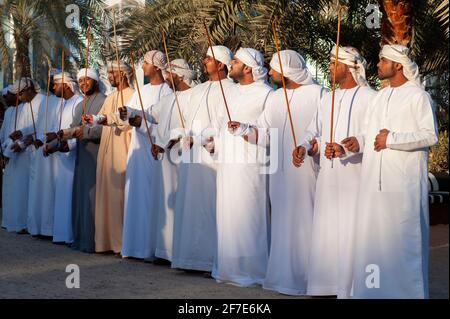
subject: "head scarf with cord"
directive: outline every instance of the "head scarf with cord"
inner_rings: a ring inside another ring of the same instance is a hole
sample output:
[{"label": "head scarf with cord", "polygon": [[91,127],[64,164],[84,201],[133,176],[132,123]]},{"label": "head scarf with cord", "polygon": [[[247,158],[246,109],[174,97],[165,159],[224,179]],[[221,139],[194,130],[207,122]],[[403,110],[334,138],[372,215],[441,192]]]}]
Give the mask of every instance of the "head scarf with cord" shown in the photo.
[{"label": "head scarf with cord", "polygon": [[[283,72],[285,77],[294,82],[301,85],[306,85],[315,83],[310,72],[307,67],[305,61],[301,55],[295,51],[291,50],[284,50],[280,51],[280,55],[282,63]],[[281,70],[279,60],[278,53],[274,53],[270,63],[270,67],[275,71],[281,74]]]},{"label": "head scarf with cord", "polygon": [[[366,78],[365,68],[367,67],[367,62],[357,49],[349,46],[343,47],[339,46],[338,61],[345,64],[349,66],[349,70],[352,76],[356,83],[360,86],[368,86]],[[336,44],[332,49],[330,53],[330,59],[333,63],[335,60]]]},{"label": "head scarf with cord", "polygon": [[125,62],[121,60],[120,59],[119,64],[118,64],[116,60],[109,62],[107,67],[108,71],[119,71],[119,70],[126,75],[128,81],[128,85],[132,88],[134,88],[134,82],[133,71],[131,67]]},{"label": "head scarf with cord", "polygon": [[261,52],[251,48],[241,48],[236,52],[235,57],[244,63],[244,64],[252,69],[253,80],[256,82],[265,82],[267,78],[267,70],[264,66],[264,57]]},{"label": "head scarf with cord", "polygon": [[384,45],[380,53],[380,58],[384,57],[389,60],[402,64],[403,68],[403,73],[406,78],[418,86],[423,88],[420,78],[418,65],[410,58],[410,49],[402,45],[395,44],[393,45]]},{"label": "head scarf with cord", "polygon": [[172,61],[168,67],[168,70],[173,73],[183,78],[183,81],[190,87],[192,87],[198,84],[197,78],[197,74],[187,62],[186,60],[182,59],[176,59]]}]

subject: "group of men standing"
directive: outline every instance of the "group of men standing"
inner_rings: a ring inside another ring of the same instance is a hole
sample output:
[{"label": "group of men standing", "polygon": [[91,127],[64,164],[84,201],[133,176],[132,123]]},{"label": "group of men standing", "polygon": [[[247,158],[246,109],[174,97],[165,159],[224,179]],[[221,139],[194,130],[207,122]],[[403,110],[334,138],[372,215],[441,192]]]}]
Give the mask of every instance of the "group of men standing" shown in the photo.
[{"label": "group of men standing", "polygon": [[[108,252],[155,262],[167,260],[173,268],[206,272],[218,281],[246,287],[256,285],[285,294],[318,296],[335,295],[341,298],[428,298],[428,246],[427,148],[437,142],[437,128],[431,98],[421,87],[417,65],[408,57],[409,49],[399,45],[385,45],[380,52],[379,77],[391,84],[376,93],[366,82],[364,57],[353,47],[341,47],[339,56],[330,55],[330,75],[340,87],[331,93],[314,81],[302,56],[291,49],[272,56],[268,72],[262,52],[249,48],[240,48],[234,54],[225,46],[214,46],[208,49],[202,61],[208,80],[199,84],[197,74],[185,60],[177,59],[168,64],[162,52],[154,50],[145,54],[143,68],[149,83],[135,90],[133,70],[122,60],[108,64],[108,78],[115,91],[106,97],[99,91],[99,75],[94,69],[81,69],[76,81],[67,73],[52,74],[52,94],[45,96],[31,78],[22,78],[2,92],[9,106],[0,134],[3,155],[9,159],[3,181],[3,227],[10,231],[29,233],[35,236],[52,236],[54,242],[65,243],[85,252]],[[279,88],[283,82],[283,74],[286,87],[275,90],[267,83],[268,75]]]}]

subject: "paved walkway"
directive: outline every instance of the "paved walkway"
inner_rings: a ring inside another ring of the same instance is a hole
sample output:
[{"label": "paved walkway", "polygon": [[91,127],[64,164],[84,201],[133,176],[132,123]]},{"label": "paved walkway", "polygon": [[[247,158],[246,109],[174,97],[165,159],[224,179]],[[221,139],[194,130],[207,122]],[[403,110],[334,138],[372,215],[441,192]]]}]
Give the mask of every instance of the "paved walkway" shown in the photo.
[{"label": "paved walkway", "polygon": [[[0,229],[0,298],[208,298],[293,298],[259,288],[241,288],[226,284],[218,284],[214,280],[205,278],[200,274],[194,274],[172,269],[168,266],[159,266],[132,259],[122,259],[112,255],[88,254],[75,251],[65,246],[52,244],[49,240],[38,239],[27,235],[19,235]],[[448,225],[439,225],[431,227],[430,270],[430,290],[431,298],[448,298],[449,266]],[[67,264],[77,264],[80,268],[80,289],[68,289],[65,284],[66,278],[69,274],[65,271]]]}]

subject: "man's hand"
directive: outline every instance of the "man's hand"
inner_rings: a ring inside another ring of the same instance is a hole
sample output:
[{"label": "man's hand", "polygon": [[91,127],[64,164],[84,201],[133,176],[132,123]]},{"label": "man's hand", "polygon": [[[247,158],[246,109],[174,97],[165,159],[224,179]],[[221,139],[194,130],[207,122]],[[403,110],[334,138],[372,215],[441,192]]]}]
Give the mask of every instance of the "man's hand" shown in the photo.
[{"label": "man's hand", "polygon": [[165,152],[164,149],[159,146],[155,144],[153,144],[151,148],[151,151],[152,155],[155,160],[158,160],[158,155],[159,153],[163,153]]},{"label": "man's hand", "polygon": [[382,150],[387,148],[386,143],[388,135],[390,131],[386,129],[381,129],[383,130],[380,130],[378,135],[376,136],[374,144],[374,150],[378,152]]},{"label": "man's hand", "polygon": [[64,131],[62,130],[61,130],[57,132],[57,135],[59,139],[63,139],[64,135]]},{"label": "man's hand", "polygon": [[237,129],[240,127],[241,123],[239,122],[233,121],[229,121],[228,124],[228,128],[230,131],[230,133],[232,133]]},{"label": "man's hand", "polygon": [[177,138],[179,139],[171,140],[170,140],[168,145],[167,147],[169,150],[173,148],[176,144],[180,142],[181,138]]},{"label": "man's hand", "polygon": [[358,153],[360,149],[359,143],[356,137],[348,137],[341,141],[341,144],[343,144],[345,148],[346,149],[351,152],[354,153]]},{"label": "man's hand", "polygon": [[343,147],[340,145],[336,143],[326,143],[325,153],[325,157],[328,159],[337,158],[343,157],[341,156],[345,155],[345,151]]},{"label": "man's hand", "polygon": [[231,134],[235,136],[246,136],[251,125],[234,121],[229,121],[228,124],[228,130],[230,133]]},{"label": "man's hand", "polygon": [[59,152],[66,153],[70,151],[67,141],[62,141],[64,142],[61,142],[59,147],[58,150]]},{"label": "man's hand", "polygon": [[312,157],[316,155],[318,152],[318,144],[316,139],[314,137],[314,139],[310,141],[311,148],[308,152],[308,155]]},{"label": "man's hand", "polygon": [[19,145],[18,143],[14,143],[11,147],[11,150],[15,153],[19,153],[23,150],[22,149]]},{"label": "man's hand", "polygon": [[83,125],[78,127],[77,127],[75,131],[74,131],[72,136],[73,138],[82,139],[84,135],[84,128],[85,126]]},{"label": "man's hand", "polygon": [[89,124],[91,125],[94,124],[94,119],[92,114],[85,114],[83,115],[82,116],[82,122],[84,125]]},{"label": "man's hand", "polygon": [[293,165],[298,168],[302,165],[304,161],[304,157],[306,153],[306,149],[302,146],[299,146],[295,148],[292,154],[293,160]]},{"label": "man's hand", "polygon": [[23,142],[25,146],[26,147],[27,147],[32,144],[33,144],[34,140],[33,135],[30,135],[26,136],[24,140],[23,141]]},{"label": "man's hand", "polygon": [[54,132],[49,132],[47,133],[46,134],[46,142],[49,143],[58,138],[58,135]]},{"label": "man's hand", "polygon": [[40,140],[35,140],[33,144],[37,150],[39,148],[42,146],[43,146],[43,142]]},{"label": "man's hand", "polygon": [[44,157],[47,157],[52,154],[56,152],[57,151],[56,147],[52,147],[50,144],[46,144],[44,148],[43,147],[43,151]]},{"label": "man's hand", "polygon": [[137,127],[141,127],[142,122],[142,118],[140,116],[136,115],[135,117],[129,119],[129,124],[132,126]]},{"label": "man's hand", "polygon": [[9,136],[14,142],[17,140],[22,138],[23,136],[22,132],[20,130],[12,132]]},{"label": "man's hand", "polygon": [[119,112],[120,118],[122,121],[126,121],[128,116],[127,111],[127,107],[125,106],[118,108]]}]

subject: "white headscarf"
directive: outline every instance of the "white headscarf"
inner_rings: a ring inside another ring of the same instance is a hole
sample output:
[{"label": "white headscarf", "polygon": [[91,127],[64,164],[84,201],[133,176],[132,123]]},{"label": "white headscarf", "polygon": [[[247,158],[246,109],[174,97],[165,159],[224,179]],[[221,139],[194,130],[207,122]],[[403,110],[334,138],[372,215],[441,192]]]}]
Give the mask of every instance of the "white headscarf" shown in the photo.
[{"label": "white headscarf", "polygon": [[266,81],[267,75],[267,70],[264,66],[264,57],[261,52],[251,48],[241,48],[236,52],[235,57],[241,61],[247,66],[252,68],[253,80],[256,82],[262,82]]},{"label": "white headscarf", "polygon": [[[99,82],[99,77],[98,73],[95,69],[89,68],[83,68],[82,70],[81,68],[77,75],[77,81],[79,82],[80,79],[85,77],[86,75],[87,74],[87,77],[96,81]],[[86,72],[87,70],[87,73]]]},{"label": "white headscarf", "polygon": [[213,53],[214,51],[214,55],[216,59],[216,60],[226,65],[229,71],[231,66],[231,61],[233,57],[233,54],[230,49],[224,46],[220,45],[217,45],[212,47],[213,48],[213,52],[212,51],[210,46],[208,49],[206,55],[212,57],[213,57]]},{"label": "white headscarf", "polygon": [[384,45],[381,51],[379,56],[398,63],[402,64],[403,68],[403,74],[408,80],[413,82],[420,87],[422,87],[420,80],[419,69],[417,64],[409,57],[410,53],[410,49],[402,45],[395,44],[393,45]]},{"label": "white headscarf", "polygon": [[57,68],[52,68],[50,71],[50,76],[54,76],[61,73],[61,70]]},{"label": "white headscarf", "polygon": [[130,87],[134,87],[134,81],[132,68],[126,63],[124,61],[120,60],[118,65],[116,60],[108,62],[107,70],[110,71],[119,71],[119,65],[120,67],[120,71],[124,73],[125,73],[126,76],[128,80],[128,84]]},{"label": "white headscarf", "polygon": [[8,85],[8,86],[2,89],[2,95],[5,96],[6,96],[8,92],[12,92],[11,91],[12,86],[10,85]]},{"label": "white headscarf", "polygon": [[14,94],[16,94],[26,89],[30,88],[34,88],[36,92],[40,92],[40,88],[37,82],[36,82],[32,79],[28,77],[24,77],[19,79],[10,87],[9,91]]},{"label": "white headscarf", "polygon": [[[348,46],[346,47],[341,47],[340,45],[338,55],[338,61],[345,64],[349,66],[349,69],[356,83],[360,86],[369,86],[366,79],[365,68],[367,67],[367,63],[363,56],[359,53],[357,49]],[[336,45],[334,45],[330,53],[330,60],[335,61]]]},{"label": "white headscarf", "polygon": [[152,51],[147,52],[144,57],[145,62],[146,62],[162,70],[165,70],[167,65],[167,59],[165,55],[165,54],[160,51],[156,50],[152,50]]},{"label": "white headscarf", "polygon": [[74,94],[78,94],[78,87],[77,83],[68,72],[64,72],[64,83],[63,80],[63,73],[58,74],[54,76],[54,83],[57,84],[63,84],[61,83],[67,84],[67,85],[71,90]]},{"label": "white headscarf", "polygon": [[[282,50],[280,54],[284,76],[298,84],[303,85],[313,84],[314,82],[312,76],[307,67],[305,61],[301,55],[295,51],[291,50]],[[270,67],[277,72],[281,73],[280,63],[279,61],[278,54],[274,53],[270,63]]]},{"label": "white headscarf", "polygon": [[199,83],[195,80],[197,79],[197,74],[191,67],[184,59],[176,59],[172,61],[171,62],[169,66],[169,71],[176,74],[181,77],[183,77],[183,81],[190,87],[193,87]]}]

